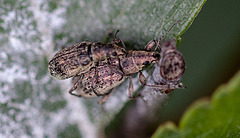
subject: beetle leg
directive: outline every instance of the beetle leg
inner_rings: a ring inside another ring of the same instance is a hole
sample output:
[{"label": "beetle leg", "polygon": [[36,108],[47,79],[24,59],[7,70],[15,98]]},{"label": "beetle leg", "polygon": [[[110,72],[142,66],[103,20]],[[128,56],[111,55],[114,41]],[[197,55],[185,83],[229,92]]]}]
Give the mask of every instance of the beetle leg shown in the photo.
[{"label": "beetle leg", "polygon": [[156,40],[151,40],[145,47],[146,50],[148,51],[152,49],[156,44]]},{"label": "beetle leg", "polygon": [[131,98],[133,97],[133,92],[134,88],[133,87],[132,76],[129,76],[130,81],[128,91],[128,97]]},{"label": "beetle leg", "polygon": [[116,39],[116,35],[121,31],[119,29],[115,32],[114,39]]},{"label": "beetle leg", "polygon": [[103,104],[105,103],[112,94],[116,89],[116,87],[112,89],[111,92],[101,98],[98,102],[98,104],[102,105]]},{"label": "beetle leg", "polygon": [[125,50],[126,48],[126,47],[124,43],[121,39],[117,38],[116,37],[116,36],[119,31],[120,30],[117,30],[114,36],[114,38],[111,43],[113,44],[117,44],[121,42],[121,46],[122,45]]},{"label": "beetle leg", "polygon": [[126,50],[126,47],[124,43],[121,39],[119,39],[124,49]]},{"label": "beetle leg", "polygon": [[139,79],[140,83],[144,86],[146,85],[146,78],[143,74],[142,71],[139,71]]},{"label": "beetle leg", "polygon": [[155,85],[150,85],[146,84],[145,86],[152,87],[153,88],[166,89],[183,89],[186,87],[181,83],[177,83],[179,84],[169,84]]},{"label": "beetle leg", "polygon": [[184,83],[179,83],[177,84],[168,84],[154,85],[148,85],[146,84],[145,86],[153,88],[156,88],[161,90],[165,93],[167,94],[168,93],[175,89],[182,89],[187,88],[182,84]]},{"label": "beetle leg", "polygon": [[91,85],[91,89],[94,93],[95,95],[99,97],[100,96],[105,96],[107,94],[101,94],[97,93],[93,87],[92,83]]},{"label": "beetle leg", "polygon": [[105,96],[107,94],[100,94],[96,92],[93,86],[93,82],[91,85],[91,89],[94,93],[95,95],[99,97],[100,96]]},{"label": "beetle leg", "polygon": [[98,94],[94,89],[92,85],[91,88],[92,92],[93,91],[95,95],[99,97],[100,96],[104,96],[106,94]]},{"label": "beetle leg", "polygon": [[78,97],[80,97],[82,96],[74,93],[72,92],[77,89],[78,83],[78,82],[82,80],[83,73],[82,75],[81,73],[80,77],[72,87],[69,91],[70,94]]},{"label": "beetle leg", "polygon": [[141,96],[139,93],[135,95],[133,95],[134,91],[132,79],[132,76],[129,76],[130,82],[128,90],[129,92],[128,93],[128,97],[133,100],[136,99],[136,98]]},{"label": "beetle leg", "polygon": [[152,49],[154,49],[152,48],[156,45],[155,49],[153,50],[156,51],[157,49],[158,48],[161,53],[161,49],[160,45],[161,37],[158,41],[154,40],[151,40],[145,47],[146,50],[149,51]]},{"label": "beetle leg", "polygon": [[111,43],[114,44],[118,44],[120,41],[121,40],[116,38],[117,33],[121,30],[117,30],[115,33],[114,37]]},{"label": "beetle leg", "polygon": [[158,39],[157,45],[155,49],[155,51],[158,47],[161,52],[161,50],[160,43],[165,36],[171,31],[174,26],[180,22],[180,20],[177,20],[170,28],[167,32]]},{"label": "beetle leg", "polygon": [[110,43],[115,44],[121,43],[121,44],[125,50],[126,48],[126,47],[124,43],[121,39],[117,38],[116,38]]}]

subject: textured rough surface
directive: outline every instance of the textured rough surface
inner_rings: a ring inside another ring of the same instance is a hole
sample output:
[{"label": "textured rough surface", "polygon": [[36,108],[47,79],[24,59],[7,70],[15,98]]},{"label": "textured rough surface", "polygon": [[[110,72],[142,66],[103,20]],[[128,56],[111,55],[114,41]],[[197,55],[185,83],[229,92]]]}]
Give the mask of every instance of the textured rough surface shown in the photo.
[{"label": "textured rough surface", "polygon": [[[150,64],[157,62],[160,58],[160,54],[156,52],[140,51],[128,51],[127,53],[120,57],[114,58],[108,58],[108,62],[97,62],[94,67],[90,68],[86,73],[80,73],[72,79],[73,87],[70,91],[70,93],[72,93],[72,89],[77,86],[78,87],[77,92],[78,92],[76,95],[84,97],[88,97],[103,96],[109,93],[108,91],[122,83],[128,76],[143,70],[142,69],[147,65]],[[110,47],[105,50],[111,49],[113,47]]]},{"label": "textured rough surface", "polygon": [[160,72],[161,78],[158,79],[161,79],[163,83],[173,83],[175,84],[179,82],[182,77],[182,76],[185,71],[185,62],[181,53],[175,48],[176,44],[176,40],[171,39],[173,40],[167,41],[161,45],[161,57],[162,57],[159,63],[160,68]]},{"label": "textured rough surface", "polygon": [[54,77],[58,79],[66,79],[75,76],[77,73],[82,72],[84,73],[92,67],[94,66],[94,63],[90,57],[88,50],[88,46],[89,47],[93,44],[89,43],[91,42],[85,41],[84,42],[73,45],[65,48],[56,53],[53,58],[49,61],[48,70],[50,74]]},{"label": "textured rough surface", "polygon": [[124,73],[127,75],[128,75],[139,72],[140,71],[147,65],[155,63],[160,60],[160,54],[156,52],[138,51],[134,51],[130,50],[132,51],[128,51],[128,54],[120,60],[120,64]]},{"label": "textured rough surface", "polygon": [[105,63],[104,65],[100,65],[96,67],[91,68],[89,71],[83,74],[81,75],[83,76],[75,76],[72,81],[73,84],[78,83],[77,86],[78,88],[76,89],[77,93],[76,94],[83,97],[94,97],[98,96],[96,94],[103,96],[109,93],[111,89],[119,85],[120,84],[127,78],[122,71],[117,68],[113,66],[109,66],[109,65]]},{"label": "textured rough surface", "polygon": [[106,61],[109,59],[119,57],[117,58],[121,58],[126,53],[125,49],[115,44],[105,44],[100,42],[92,43],[88,41],[83,41],[83,42],[75,44],[71,46],[69,46],[57,52],[54,56],[49,62],[48,69],[49,73],[54,77],[58,79],[66,79],[82,73],[88,72],[91,68],[96,66],[97,62],[104,61],[108,62]]}]

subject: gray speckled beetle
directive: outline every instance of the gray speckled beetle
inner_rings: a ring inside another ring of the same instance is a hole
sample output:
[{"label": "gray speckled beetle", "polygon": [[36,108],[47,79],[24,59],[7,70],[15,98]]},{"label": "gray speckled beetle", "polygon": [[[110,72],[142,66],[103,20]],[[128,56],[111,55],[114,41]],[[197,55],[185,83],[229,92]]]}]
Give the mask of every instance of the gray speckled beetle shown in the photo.
[{"label": "gray speckled beetle", "polygon": [[181,78],[182,80],[182,75],[184,74],[185,70],[185,62],[183,58],[181,53],[175,48],[176,42],[175,38],[165,42],[161,45],[161,53],[160,53],[162,58],[160,60],[157,64],[160,68],[160,75],[157,76],[159,77],[153,77],[158,85],[144,85],[147,86],[153,87],[161,89],[162,92],[167,93],[168,93],[177,88],[185,88],[182,83],[180,83]]},{"label": "gray speckled beetle", "polygon": [[121,56],[125,55],[126,51],[125,49],[119,46],[114,42],[109,44],[106,44],[99,42],[92,43],[88,41],[84,41],[76,44],[65,48],[56,53],[52,59],[50,61],[48,66],[48,70],[51,75],[52,76],[58,79],[66,79],[74,76],[79,73],[84,73],[88,71],[91,67],[94,67],[96,62],[105,61],[112,58],[117,58],[115,57],[121,58]]},{"label": "gray speckled beetle", "polygon": [[[113,91],[109,92],[112,88],[114,88],[122,83],[127,77],[120,69],[115,66],[111,66],[110,67],[108,63],[103,62],[101,65],[101,63],[95,67],[91,68],[88,72],[76,75],[72,80],[73,86],[69,91],[69,93],[75,96],[89,98],[99,96],[103,96],[105,97],[98,102],[102,103],[106,101]],[[118,64],[119,62],[117,58],[115,62]],[[76,92],[72,92],[75,90],[76,88]]]}]

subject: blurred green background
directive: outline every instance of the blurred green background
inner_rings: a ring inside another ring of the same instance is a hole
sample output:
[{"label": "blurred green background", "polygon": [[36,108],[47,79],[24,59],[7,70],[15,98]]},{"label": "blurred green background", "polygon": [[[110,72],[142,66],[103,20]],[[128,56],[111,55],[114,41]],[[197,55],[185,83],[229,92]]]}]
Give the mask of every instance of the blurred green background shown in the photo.
[{"label": "blurred green background", "polygon": [[207,96],[211,96],[212,92],[220,85],[227,82],[240,68],[240,14],[239,10],[240,2],[239,0],[231,0],[227,1],[223,0],[208,0],[205,4],[195,20],[188,30],[182,35],[182,40],[179,46],[178,45],[178,50],[182,52],[185,59],[187,68],[183,78],[183,82],[188,88],[184,90],[176,90],[172,93],[171,97],[165,106],[161,114],[160,121],[163,122],[167,120],[172,120],[177,123],[178,123],[181,116],[187,108],[192,103],[196,100],[203,97]]}]

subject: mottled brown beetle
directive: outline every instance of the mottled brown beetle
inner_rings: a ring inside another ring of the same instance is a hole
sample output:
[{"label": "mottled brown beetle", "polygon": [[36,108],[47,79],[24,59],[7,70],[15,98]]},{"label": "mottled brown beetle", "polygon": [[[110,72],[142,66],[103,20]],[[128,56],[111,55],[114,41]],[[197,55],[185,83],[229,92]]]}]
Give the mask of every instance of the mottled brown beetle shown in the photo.
[{"label": "mottled brown beetle", "polygon": [[177,88],[185,88],[182,83],[180,83],[181,78],[182,80],[182,75],[184,74],[185,70],[185,62],[183,58],[181,53],[175,48],[176,42],[175,38],[165,42],[161,45],[161,58],[159,62],[157,64],[160,68],[160,75],[158,78],[154,77],[152,78],[156,79],[154,81],[159,85],[144,85],[147,86],[153,87],[161,89],[162,92],[167,93],[168,93]]},{"label": "mottled brown beetle", "polygon": [[[104,65],[99,65],[90,69],[88,72],[77,75],[74,78],[73,76],[72,82],[74,85],[70,91],[68,92],[71,94],[80,97],[87,97],[87,98],[99,96],[104,96],[109,94],[109,90],[119,85],[120,84],[127,78],[122,71],[115,67],[111,66],[110,66],[106,63],[102,64]],[[77,93],[73,93],[73,90],[76,89]]]},{"label": "mottled brown beetle", "polygon": [[58,79],[66,79],[75,76],[76,74],[83,73],[87,72],[91,67],[94,67],[96,62],[105,61],[109,60],[112,58],[117,58],[115,57],[122,58],[120,57],[126,54],[126,50],[116,44],[120,42],[118,41],[113,41],[112,43],[106,44],[99,42],[92,43],[89,41],[84,41],[76,44],[65,48],[56,53],[49,63],[48,70],[51,75],[52,76]]}]

